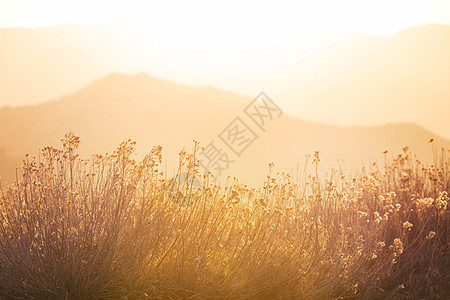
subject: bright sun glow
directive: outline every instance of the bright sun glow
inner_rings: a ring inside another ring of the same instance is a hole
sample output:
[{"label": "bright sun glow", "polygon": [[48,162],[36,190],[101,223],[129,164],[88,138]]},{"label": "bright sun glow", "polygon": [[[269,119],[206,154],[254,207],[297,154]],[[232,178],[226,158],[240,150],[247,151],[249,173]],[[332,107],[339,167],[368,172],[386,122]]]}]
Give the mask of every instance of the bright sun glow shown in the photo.
[{"label": "bright sun glow", "polygon": [[266,48],[291,39],[307,31],[320,26],[334,27],[380,35],[390,34],[405,27],[438,21],[450,22],[442,19],[443,7],[449,7],[449,2],[434,0],[403,0],[397,1],[389,0],[367,1],[355,0],[333,1],[230,1],[224,2],[202,1],[142,1],[132,0],[124,2],[102,0],[98,1],[85,0],[71,1],[43,0],[44,1],[17,0],[13,1],[0,1],[0,26],[50,26],[66,23],[85,23],[114,20],[123,20],[141,23],[166,42],[181,49],[227,52]]}]

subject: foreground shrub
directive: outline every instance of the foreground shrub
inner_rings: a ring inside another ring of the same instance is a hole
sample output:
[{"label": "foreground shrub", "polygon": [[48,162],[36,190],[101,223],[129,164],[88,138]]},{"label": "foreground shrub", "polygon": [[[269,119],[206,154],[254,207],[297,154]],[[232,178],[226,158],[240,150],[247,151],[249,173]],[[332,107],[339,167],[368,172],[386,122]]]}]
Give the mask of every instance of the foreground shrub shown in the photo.
[{"label": "foreground shrub", "polygon": [[[448,282],[450,278],[449,227],[449,162],[443,154],[439,164],[425,167],[411,157],[407,149],[381,169],[375,164],[355,178],[334,172],[330,178],[319,180],[317,174],[306,177],[302,183],[294,183],[290,174],[270,172],[263,187],[253,188],[240,184],[237,179],[230,178],[220,186],[208,174],[200,176],[195,158],[198,144],[194,145],[193,154],[181,152],[177,179],[167,179],[160,169],[162,147],[156,147],[138,163],[133,159],[134,143],[126,140],[113,154],[82,160],[76,154],[79,138],[69,133],[63,140],[63,149],[44,148],[38,160],[27,157],[23,165],[21,179],[1,192],[0,255],[0,295],[10,298],[45,299],[107,299],[124,297],[130,299],[160,298],[164,299],[207,298],[242,299],[330,299],[354,297],[365,298],[442,298],[450,293]],[[200,189],[193,182],[199,177],[201,182]],[[320,157],[316,154],[314,164],[318,163]]]}]

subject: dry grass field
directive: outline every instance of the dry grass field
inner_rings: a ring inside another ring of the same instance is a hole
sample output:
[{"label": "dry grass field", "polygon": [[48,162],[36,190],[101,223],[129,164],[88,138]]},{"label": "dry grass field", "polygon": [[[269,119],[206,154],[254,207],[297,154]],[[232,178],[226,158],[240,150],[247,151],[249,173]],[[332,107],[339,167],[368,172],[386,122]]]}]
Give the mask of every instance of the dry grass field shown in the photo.
[{"label": "dry grass field", "polygon": [[[450,208],[448,204],[450,188],[450,162],[448,150],[436,151],[434,164],[427,166],[416,160],[406,147],[399,155],[385,154],[386,163],[361,169],[357,174],[344,174],[336,170],[324,179],[315,171],[320,163],[320,153],[315,153],[307,163],[312,166],[312,171],[298,179],[296,175],[276,172],[274,165],[270,165],[265,185],[256,188],[243,185],[235,178],[229,178],[218,184],[211,175],[201,175],[194,155],[201,149],[197,142],[190,152],[181,151],[178,174],[184,178],[170,179],[163,173],[161,147],[156,147],[140,161],[135,161],[133,154],[135,142],[125,141],[112,154],[96,155],[82,160],[76,153],[81,139],[69,132],[62,141],[63,148],[46,147],[37,158],[25,157],[22,169],[17,172],[17,182],[0,191],[0,294],[2,299],[285,299],[446,299],[450,294]],[[200,178],[200,188],[192,183],[194,178]]]}]

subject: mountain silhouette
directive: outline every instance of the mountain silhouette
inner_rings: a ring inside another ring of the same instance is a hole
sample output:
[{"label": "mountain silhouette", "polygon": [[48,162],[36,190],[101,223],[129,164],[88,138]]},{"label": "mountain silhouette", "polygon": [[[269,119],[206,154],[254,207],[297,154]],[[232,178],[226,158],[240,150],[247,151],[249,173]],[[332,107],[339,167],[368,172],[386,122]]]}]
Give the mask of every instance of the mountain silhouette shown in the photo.
[{"label": "mountain silhouette", "polygon": [[49,28],[0,28],[0,106],[12,106],[41,103],[78,90],[92,81],[111,73],[129,73],[144,72],[193,86],[208,85],[252,96],[263,90],[283,104],[284,109],[299,118],[317,122],[348,126],[359,125],[380,125],[388,123],[415,123],[444,137],[450,138],[450,124],[445,113],[450,110],[450,87],[447,82],[450,74],[450,26],[433,24],[410,28],[389,36],[381,37],[327,28],[318,29],[273,48],[227,54],[182,50],[170,45],[160,39],[147,29],[137,24],[111,22],[85,25],[65,25]]},{"label": "mountain silhouette", "polygon": [[336,124],[347,125],[361,124],[370,125],[397,122],[417,123],[445,137],[450,138],[450,123],[445,113],[450,110],[450,87],[447,79],[450,75],[450,27],[442,25],[427,25],[401,31],[392,36],[367,38],[363,36],[335,45],[293,66],[290,73],[286,72],[285,78],[296,78],[283,86],[285,90],[278,95],[274,93],[275,97],[285,97],[295,103],[289,108],[300,113],[296,115],[306,119]]},{"label": "mountain silhouette", "polygon": [[[301,120],[286,113],[268,122],[266,131],[262,131],[246,117],[244,110],[254,99],[210,87],[191,87],[152,77],[143,73],[133,75],[112,74],[93,82],[74,94],[64,96],[57,100],[33,106],[0,109],[0,149],[4,149],[0,157],[0,174],[10,183],[15,177],[15,167],[20,163],[20,157],[26,153],[36,154],[38,149],[50,145],[57,145],[66,132],[73,131],[83,139],[79,154],[85,156],[95,153],[111,152],[121,141],[131,138],[138,142],[138,156],[147,152],[155,145],[163,145],[165,159],[169,160],[168,173],[172,173],[178,159],[177,154],[185,145],[190,150],[193,138],[205,146],[214,141],[226,151],[234,161],[226,171],[248,183],[257,184],[263,180],[270,162],[274,162],[279,170],[290,171],[296,168],[298,161],[304,168],[306,155],[321,151],[321,169],[338,168],[338,159],[345,159],[345,166],[357,171],[362,162],[369,165],[370,160],[380,159],[384,150],[388,150],[394,155],[407,145],[421,160],[432,161],[432,151],[428,139],[435,138],[435,146],[450,149],[450,142],[414,124],[396,124],[373,127],[340,127]],[[233,154],[218,137],[237,116],[246,121],[258,137],[239,157]]]}]

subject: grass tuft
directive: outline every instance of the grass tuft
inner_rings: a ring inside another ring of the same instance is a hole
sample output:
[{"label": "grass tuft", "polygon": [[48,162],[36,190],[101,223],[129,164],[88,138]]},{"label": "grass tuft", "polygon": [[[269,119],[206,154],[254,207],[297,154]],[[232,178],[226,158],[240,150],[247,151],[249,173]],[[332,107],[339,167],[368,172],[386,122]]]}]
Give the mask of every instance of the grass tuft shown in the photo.
[{"label": "grass tuft", "polygon": [[[443,151],[434,165],[426,166],[414,159],[407,148],[382,166],[375,164],[354,177],[334,171],[328,178],[319,179],[317,172],[305,177],[304,182],[293,182],[292,174],[271,172],[262,188],[254,188],[239,184],[237,179],[230,178],[221,187],[208,175],[200,176],[198,165],[194,158],[200,146],[195,142],[192,154],[181,151],[178,174],[186,180],[167,179],[161,170],[161,147],[156,147],[139,162],[132,159],[135,143],[129,140],[121,144],[112,154],[82,159],[75,153],[81,140],[70,132],[62,141],[63,149],[44,148],[38,160],[27,156],[23,163],[20,180],[0,192],[0,296],[7,298],[46,299],[148,299],[345,299],[349,298],[380,299],[444,298],[450,294],[450,214],[449,210],[450,162]],[[316,152],[313,163],[318,165],[320,158]]]}]

